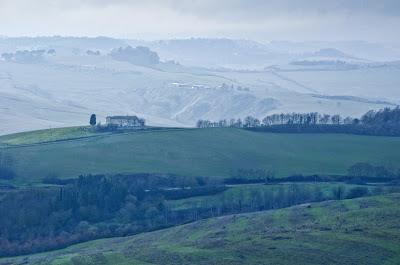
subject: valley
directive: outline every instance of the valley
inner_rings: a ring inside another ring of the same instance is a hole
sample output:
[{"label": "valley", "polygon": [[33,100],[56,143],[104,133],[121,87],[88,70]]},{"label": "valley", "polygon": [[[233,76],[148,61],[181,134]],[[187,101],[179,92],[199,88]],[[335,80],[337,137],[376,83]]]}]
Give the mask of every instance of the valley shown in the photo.
[{"label": "valley", "polygon": [[0,259],[0,264],[74,264],[141,264],[145,265],[152,264],[258,264],[262,263],[285,264],[320,264],[324,262],[330,264],[398,264],[400,258],[399,245],[399,226],[396,221],[399,217],[399,193],[388,195],[339,201],[305,204],[284,209],[219,217],[153,232],[141,234],[130,237],[98,240],[77,245],[61,250],[10,259]]}]

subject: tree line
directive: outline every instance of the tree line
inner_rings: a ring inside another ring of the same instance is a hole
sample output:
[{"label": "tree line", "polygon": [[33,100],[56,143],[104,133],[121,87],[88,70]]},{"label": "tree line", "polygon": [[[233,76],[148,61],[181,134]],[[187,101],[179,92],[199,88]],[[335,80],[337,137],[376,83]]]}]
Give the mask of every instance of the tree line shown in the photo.
[{"label": "tree line", "polygon": [[240,169],[229,178],[224,179],[224,184],[241,184],[262,183],[269,184],[291,182],[339,182],[365,184],[368,182],[379,183],[387,183],[400,180],[400,168],[383,166],[381,165],[374,165],[367,162],[359,162],[349,166],[345,175],[320,175],[316,174],[312,175],[307,175],[297,174],[284,177],[276,178],[273,170],[257,169]]},{"label": "tree line", "polygon": [[326,132],[331,133],[348,133],[374,135],[390,135],[396,136],[400,135],[400,107],[394,108],[386,108],[376,111],[372,110],[367,112],[359,118],[347,117],[343,117],[338,114],[332,115],[315,112],[305,113],[282,113],[269,115],[261,119],[252,116],[248,116],[243,119],[223,119],[218,121],[202,120],[198,120],[196,124],[196,128],[227,127],[244,128],[258,131],[281,132],[289,132],[298,133],[307,132],[322,133]]},{"label": "tree line", "polygon": [[228,120],[224,119],[215,122],[207,120],[198,120],[195,126],[199,128],[218,127],[230,127],[245,128],[264,127],[276,125],[305,125],[330,124],[334,125],[345,124],[350,124],[359,123],[359,119],[354,119],[350,117],[344,118],[337,114],[337,115],[320,114],[317,112],[313,112],[309,113],[288,113],[274,114],[267,116],[261,120],[252,116],[248,116],[243,119],[232,119]]}]

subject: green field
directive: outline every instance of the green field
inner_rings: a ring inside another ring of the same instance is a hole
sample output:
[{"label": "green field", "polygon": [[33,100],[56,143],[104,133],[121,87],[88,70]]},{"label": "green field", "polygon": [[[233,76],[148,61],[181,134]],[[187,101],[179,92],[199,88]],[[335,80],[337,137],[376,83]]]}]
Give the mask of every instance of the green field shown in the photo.
[{"label": "green field", "polygon": [[68,127],[66,128],[58,128],[26,132],[7,135],[0,137],[0,147],[15,146],[21,145],[25,145],[49,142],[56,141],[89,137],[99,135],[104,135],[108,133],[98,133],[90,129],[90,127]]},{"label": "green field", "polygon": [[[373,164],[395,167],[400,166],[400,138],[329,134],[280,134],[252,132],[240,129],[220,128],[210,129],[191,129],[146,131],[118,134],[104,134],[73,140],[66,139],[92,135],[78,129],[61,129],[51,140],[63,139],[63,141],[48,143],[42,143],[48,132],[43,131],[0,137],[0,152],[13,158],[13,167],[18,176],[11,183],[18,184],[35,183],[48,176],[56,176],[60,178],[69,178],[88,173],[124,173],[128,172],[173,173],[182,175],[220,177],[230,177],[235,175],[239,169],[263,169],[272,170],[278,178],[294,174],[344,174],[349,166],[358,162],[369,162]],[[72,130],[70,138],[68,130]]]},{"label": "green field", "polygon": [[61,250],[11,259],[0,259],[0,264],[56,264],[60,265],[93,264],[125,265],[130,264],[222,264],[234,265],[239,264],[342,264],[400,264],[400,206],[400,194],[395,193],[388,195],[340,201],[331,201],[301,205],[284,209],[212,218],[185,225],[129,237],[98,240],[77,245]]},{"label": "green field", "polygon": [[[361,185],[338,183],[316,183],[291,183],[267,185],[261,184],[251,184],[237,185],[230,187],[223,192],[213,195],[203,196],[199,196],[176,200],[169,200],[167,204],[170,209],[174,210],[193,209],[205,207],[210,207],[219,208],[225,205],[238,205],[240,200],[241,207],[249,207],[257,198],[263,200],[274,201],[273,196],[280,192],[286,193],[286,197],[291,192],[304,198],[308,195],[316,200],[315,195],[320,192],[320,200],[330,200],[334,199],[333,194],[333,189],[342,188],[345,196],[346,196],[352,188],[360,187],[368,189],[371,195],[389,193],[400,192],[400,186],[372,185]],[[250,211],[257,211],[255,208]],[[265,196],[266,194],[271,196]]]}]

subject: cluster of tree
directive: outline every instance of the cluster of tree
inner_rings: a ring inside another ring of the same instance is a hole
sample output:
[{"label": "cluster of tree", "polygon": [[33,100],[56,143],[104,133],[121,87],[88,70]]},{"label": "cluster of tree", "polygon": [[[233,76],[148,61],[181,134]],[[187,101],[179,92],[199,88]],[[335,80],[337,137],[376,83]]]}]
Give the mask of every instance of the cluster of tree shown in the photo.
[{"label": "cluster of tree", "polygon": [[400,123],[400,107],[397,107],[393,109],[387,108],[381,109],[383,110],[375,111],[373,110],[369,111],[361,117],[361,120],[362,124],[372,126],[396,126],[398,127]]},{"label": "cluster of tree", "polygon": [[208,120],[198,120],[196,124],[197,128],[222,127],[226,127],[247,128],[252,130],[273,132],[314,133],[347,133],[373,135],[400,135],[400,106],[393,109],[387,108],[377,111],[369,111],[360,118],[356,118],[348,117],[344,118],[337,114],[335,115],[321,114],[317,112],[305,113],[289,113],[273,114],[265,117],[261,120],[252,116],[248,116],[243,119],[231,119],[229,120],[223,119],[216,122]]},{"label": "cluster of tree", "polygon": [[243,119],[232,119],[228,120],[224,119],[217,122],[213,122],[208,120],[199,120],[196,125],[198,128],[217,127],[231,127],[248,128],[267,127],[277,125],[302,125],[306,126],[319,125],[325,125],[330,124],[334,125],[347,124],[358,124],[360,119],[354,119],[350,117],[343,118],[339,115],[334,115],[320,114],[316,112],[311,113],[287,113],[275,114],[267,116],[261,120],[252,116],[248,116]]},{"label": "cluster of tree", "polygon": [[361,162],[353,165],[348,168],[348,175],[350,176],[362,178],[360,177],[386,178],[400,178],[400,169],[388,168],[389,167],[379,166],[375,166],[369,163],[365,162]]},{"label": "cluster of tree", "polygon": [[[337,125],[342,124],[351,124],[356,123],[359,121],[350,117],[344,118],[337,114],[336,115],[320,114],[316,112],[312,112],[310,113],[302,113],[280,114],[274,114],[266,117],[262,119],[262,123],[264,126],[279,125],[304,125],[308,126],[322,124],[324,125],[329,124]],[[255,125],[250,127],[256,127]]]},{"label": "cluster of tree", "polygon": [[44,59],[44,55],[49,54],[49,55],[53,55],[56,53],[54,49],[46,50],[40,49],[42,50],[19,50],[14,53],[3,53],[1,56],[3,60],[21,63],[35,63],[40,62]]},{"label": "cluster of tree", "polygon": [[298,61],[294,61],[289,64],[301,66],[330,66],[342,69],[352,69],[360,67],[359,65],[350,63],[345,61],[339,60],[302,60]]},{"label": "cluster of tree", "polygon": [[258,119],[251,116],[247,116],[243,121],[241,118],[237,119],[232,119],[228,120],[224,119],[217,121],[218,122],[207,120],[203,120],[201,119],[197,121],[196,126],[198,128],[203,128],[222,127],[226,127],[243,128],[258,127],[262,126],[261,122]]},{"label": "cluster of tree", "polygon": [[86,53],[87,55],[92,56],[100,56],[101,54],[102,53],[98,50],[95,51],[91,50],[87,50]]},{"label": "cluster of tree", "polygon": [[376,187],[373,189],[369,189],[368,187],[358,186],[347,188],[345,187],[347,186],[340,185],[342,186],[335,187],[331,189],[332,197],[335,200],[350,199],[367,196],[370,195],[378,195],[384,193],[384,190],[380,187]]},{"label": "cluster of tree", "polygon": [[304,175],[298,174],[300,175],[293,175],[286,177],[279,178],[261,177],[243,178],[239,176],[224,179],[224,183],[228,185],[255,184],[277,184],[290,182],[291,183],[307,183],[328,182],[340,182],[348,184],[353,184],[364,185],[368,183],[377,183],[396,184],[400,179],[400,174],[395,175],[391,177],[383,176],[361,176],[357,177],[348,175]]},{"label": "cluster of tree", "polygon": [[218,183],[202,177],[180,177],[172,175],[136,174],[135,175],[93,176],[81,176],[77,179],[62,182],[53,177],[45,181],[67,184],[59,187],[43,188],[35,188],[3,192],[0,197],[0,256],[20,254],[59,248],[71,244],[101,237],[120,236],[146,231],[187,221],[169,210],[166,204],[166,197],[177,199],[195,196],[215,194],[224,190],[217,187]]},{"label": "cluster of tree", "polygon": [[246,87],[238,86],[234,86],[233,84],[229,85],[225,83],[221,83],[223,84],[219,87],[223,90],[228,91],[238,90],[239,91],[250,91],[250,88]]},{"label": "cluster of tree", "polygon": [[112,50],[110,54],[111,57],[115,60],[128,62],[137,65],[149,66],[153,66],[158,64],[160,63],[160,59],[157,53],[150,50],[149,48],[141,46],[134,48],[130,46],[128,46],[124,48],[121,47],[117,49]]},{"label": "cluster of tree", "polygon": [[273,170],[257,169],[239,169],[232,177],[224,179],[224,183],[229,185],[252,184],[273,184],[286,183],[323,182],[341,182],[349,184],[358,184],[363,185],[369,183],[394,183],[400,179],[400,169],[391,167],[391,168],[379,165],[375,166],[365,162],[359,162],[361,163],[356,163],[348,168],[346,175],[318,175],[320,174],[308,175],[297,174],[284,177],[276,178]]}]

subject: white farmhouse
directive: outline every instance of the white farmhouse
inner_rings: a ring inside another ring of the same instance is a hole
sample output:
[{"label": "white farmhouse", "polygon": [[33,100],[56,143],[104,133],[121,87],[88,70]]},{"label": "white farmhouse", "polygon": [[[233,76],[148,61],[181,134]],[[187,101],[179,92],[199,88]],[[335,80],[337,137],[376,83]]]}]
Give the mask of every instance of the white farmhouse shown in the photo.
[{"label": "white farmhouse", "polygon": [[145,125],[145,120],[136,116],[110,116],[106,117],[106,122],[107,126],[112,126],[116,127],[120,129],[132,129],[143,128]]}]

